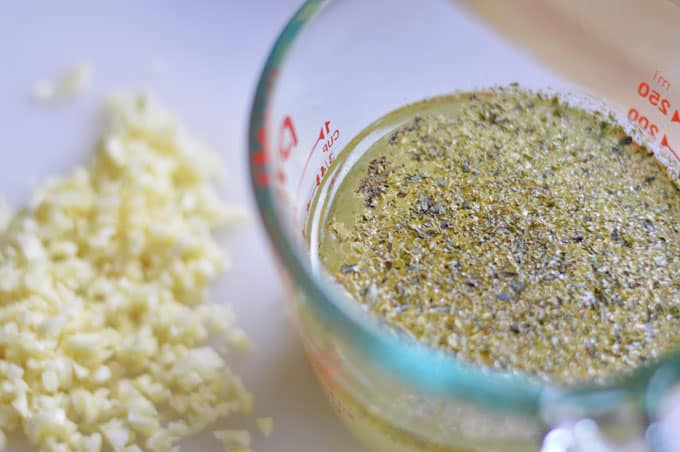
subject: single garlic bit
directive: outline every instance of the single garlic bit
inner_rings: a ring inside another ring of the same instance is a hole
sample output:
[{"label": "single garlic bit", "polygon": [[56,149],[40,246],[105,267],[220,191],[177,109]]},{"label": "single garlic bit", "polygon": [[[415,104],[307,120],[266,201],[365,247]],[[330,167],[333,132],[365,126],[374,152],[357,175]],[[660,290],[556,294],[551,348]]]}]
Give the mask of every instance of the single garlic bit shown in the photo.
[{"label": "single garlic bit", "polygon": [[258,428],[262,434],[266,437],[270,437],[273,432],[273,418],[269,417],[265,417],[261,418],[258,418],[256,421]]}]

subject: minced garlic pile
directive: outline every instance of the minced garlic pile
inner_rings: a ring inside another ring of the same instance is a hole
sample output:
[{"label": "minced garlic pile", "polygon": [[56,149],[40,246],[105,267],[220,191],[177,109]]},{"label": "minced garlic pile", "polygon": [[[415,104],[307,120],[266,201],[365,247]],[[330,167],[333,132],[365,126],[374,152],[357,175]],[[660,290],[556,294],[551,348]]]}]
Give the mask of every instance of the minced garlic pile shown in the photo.
[{"label": "minced garlic pile", "polygon": [[[248,348],[246,335],[233,325],[233,314],[226,305],[202,305],[208,285],[225,267],[226,259],[212,233],[243,217],[240,211],[223,203],[212,185],[221,168],[217,157],[202,147],[168,112],[142,95],[122,94],[110,98],[111,124],[89,166],[76,169],[69,177],[49,180],[32,198],[27,207],[14,216],[0,234],[0,450],[5,449],[6,434],[21,428],[32,445],[46,451],[163,451],[173,449],[179,439],[200,432],[217,420],[234,413],[251,413],[253,399],[238,376],[232,374],[220,353]],[[221,431],[216,437],[226,443],[238,443],[240,451],[248,451],[249,436]]]}]

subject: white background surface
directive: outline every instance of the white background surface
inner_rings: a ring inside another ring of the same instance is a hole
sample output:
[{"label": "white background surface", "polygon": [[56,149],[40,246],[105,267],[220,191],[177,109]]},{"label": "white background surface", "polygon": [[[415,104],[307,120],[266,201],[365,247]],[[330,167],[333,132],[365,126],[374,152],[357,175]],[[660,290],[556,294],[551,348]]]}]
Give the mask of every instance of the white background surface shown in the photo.
[{"label": "white background surface", "polygon": [[[190,130],[221,153],[230,172],[228,183],[231,199],[251,207],[254,221],[233,231],[228,244],[235,266],[220,282],[216,292],[220,300],[234,305],[241,324],[253,338],[256,350],[236,365],[255,396],[256,415],[275,417],[274,434],[268,441],[254,434],[256,452],[281,452],[316,451],[345,452],[362,450],[336,419],[307,363],[299,341],[284,314],[282,292],[271,262],[270,250],[257,219],[248,184],[245,153],[247,116],[257,75],[277,34],[301,1],[295,0],[218,1],[209,0],[198,2],[96,2],[43,2],[39,7],[25,2],[3,3],[0,20],[0,194],[16,205],[21,202],[34,185],[45,176],[68,170],[90,153],[100,125],[101,96],[115,88],[146,88],[187,121]],[[30,101],[29,92],[34,80],[56,78],[70,65],[81,60],[91,61],[95,69],[92,88],[82,97],[64,105],[40,106]],[[183,450],[221,450],[209,434]],[[230,427],[246,426],[257,432],[252,418],[228,423]],[[31,449],[18,447],[13,437],[10,451]]]},{"label": "white background surface", "polygon": [[[228,244],[234,263],[233,269],[220,281],[214,291],[216,300],[232,304],[243,327],[256,343],[254,352],[233,364],[255,396],[255,416],[271,416],[275,418],[274,436],[266,440],[255,434],[256,452],[363,452],[335,417],[305,359],[302,347],[284,313],[282,290],[273,266],[271,254],[252,201],[247,174],[246,145],[247,118],[257,77],[275,37],[302,0],[216,0],[161,2],[123,0],[106,4],[81,1],[44,2],[38,7],[36,2],[3,3],[0,13],[0,195],[18,206],[38,182],[51,174],[62,173],[83,161],[92,149],[101,125],[101,96],[117,88],[146,89],[186,120],[189,130],[222,154],[231,175],[227,182],[230,199],[251,208],[253,221],[232,231]],[[28,95],[33,83],[41,79],[54,80],[71,65],[82,60],[91,62],[95,69],[92,88],[84,96],[63,105],[36,105]],[[208,452],[222,450],[209,434],[190,443],[183,450]],[[469,40],[486,39],[491,47],[494,40],[470,24]],[[253,419],[228,420],[228,427],[247,427],[256,432]],[[508,56],[511,50],[498,45],[492,65]],[[543,76],[526,65],[527,79]],[[28,450],[13,442],[10,451]]]}]

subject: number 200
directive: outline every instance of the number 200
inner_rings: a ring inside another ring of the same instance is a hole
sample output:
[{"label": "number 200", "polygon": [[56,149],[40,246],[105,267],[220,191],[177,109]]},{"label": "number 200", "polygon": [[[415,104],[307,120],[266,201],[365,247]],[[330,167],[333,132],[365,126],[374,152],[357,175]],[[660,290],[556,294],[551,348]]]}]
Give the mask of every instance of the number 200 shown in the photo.
[{"label": "number 200", "polygon": [[630,122],[639,124],[642,129],[649,132],[652,137],[656,137],[656,136],[659,131],[659,126],[653,123],[650,123],[649,119],[645,116],[640,114],[637,109],[631,108],[628,112],[627,117]]}]

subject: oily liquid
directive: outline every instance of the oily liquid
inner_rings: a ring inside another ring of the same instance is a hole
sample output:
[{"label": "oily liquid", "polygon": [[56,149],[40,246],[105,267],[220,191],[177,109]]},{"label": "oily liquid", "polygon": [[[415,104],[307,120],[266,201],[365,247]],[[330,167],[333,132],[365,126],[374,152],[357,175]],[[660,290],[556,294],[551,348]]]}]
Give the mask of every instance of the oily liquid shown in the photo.
[{"label": "oily liquid", "polygon": [[318,251],[319,261],[360,304],[400,330],[426,344],[447,351],[464,360],[500,370],[523,371],[542,379],[560,382],[601,381],[636,369],[675,347],[680,319],[680,192],[644,147],[638,147],[609,116],[573,107],[553,97],[511,87],[437,98],[402,108],[377,122],[373,127],[399,124],[394,130],[375,142],[339,182],[328,200],[316,200],[322,210]]}]

